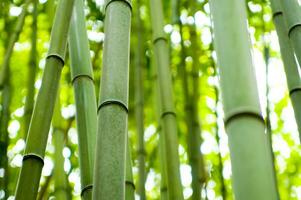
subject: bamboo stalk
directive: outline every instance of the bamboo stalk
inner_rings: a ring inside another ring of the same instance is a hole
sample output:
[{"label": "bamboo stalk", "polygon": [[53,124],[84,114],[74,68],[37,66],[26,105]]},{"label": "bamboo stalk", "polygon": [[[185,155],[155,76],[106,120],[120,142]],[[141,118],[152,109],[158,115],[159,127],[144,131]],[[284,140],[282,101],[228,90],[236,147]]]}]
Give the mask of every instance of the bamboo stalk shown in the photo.
[{"label": "bamboo stalk", "polygon": [[246,19],[245,1],[231,0],[222,1],[218,0],[211,0],[210,6],[214,24],[215,45],[220,71],[221,86],[225,116],[225,127],[228,134],[232,169],[233,186],[235,198],[247,200],[256,199],[277,199],[277,191],[273,174],[272,158],[268,146],[267,138],[265,135],[265,124],[260,111],[258,92],[256,86],[256,80],[253,68]]},{"label": "bamboo stalk", "polygon": [[25,104],[24,109],[24,138],[26,141],[27,134],[29,127],[31,117],[33,110],[34,105],[34,101],[35,87],[34,87],[37,68],[37,24],[38,10],[37,8],[38,4],[37,0],[34,0],[33,5],[33,10],[32,17],[33,19],[31,29],[32,27],[31,44],[31,49],[29,63],[27,87],[27,92]]},{"label": "bamboo stalk", "polygon": [[295,52],[297,58],[300,64],[301,62],[301,17],[301,13],[300,9],[301,7],[298,0],[282,0],[278,2],[281,4],[282,8],[282,12],[287,26],[285,27],[287,31],[287,34],[290,40]]},{"label": "bamboo stalk", "polygon": [[83,199],[92,199],[93,169],[95,152],[97,125],[97,109],[92,66],[90,58],[90,51],[85,22],[84,5],[82,0],[75,0],[75,4],[69,34],[69,42],[71,62],[71,73],[75,96],[76,110],[76,116],[78,133],[80,166],[81,176],[81,182],[82,190],[81,195]]},{"label": "bamboo stalk", "polygon": [[172,94],[172,83],[169,63],[168,48],[167,42],[164,34],[163,27],[163,13],[162,4],[161,0],[150,0],[151,21],[153,32],[153,36],[154,50],[157,63],[158,78],[160,98],[161,109],[161,115],[162,125],[165,142],[166,164],[167,178],[168,194],[170,199],[176,200],[183,199],[182,189],[179,166],[178,143],[177,133],[176,116],[174,109]]},{"label": "bamboo stalk", "polygon": [[93,199],[125,199],[125,189],[126,145],[128,106],[129,63],[129,55],[131,15],[131,2],[126,0],[107,0],[105,3],[105,36],[103,58],[103,64],[101,84],[100,99],[98,110],[98,130],[94,170],[93,195]]},{"label": "bamboo stalk", "polygon": [[133,181],[132,165],[130,144],[128,138],[127,142],[126,155],[126,167],[125,190],[125,200],[134,200],[135,198],[135,185]]},{"label": "bamboo stalk", "polygon": [[46,61],[46,63],[42,80],[42,84],[37,97],[29,129],[21,171],[18,182],[16,192],[16,199],[20,200],[25,199],[27,200],[36,199],[38,190],[41,173],[44,163],[43,159],[47,142],[50,125],[56,99],[60,76],[64,62],[67,37],[74,0],[60,0],[58,5],[51,36],[50,47]]},{"label": "bamboo stalk", "polygon": [[6,49],[4,57],[2,64],[1,72],[0,77],[0,89],[1,91],[4,85],[6,77],[7,79],[6,73],[9,69],[9,65],[10,59],[12,55],[15,43],[17,42],[20,34],[24,25],[25,18],[27,14],[27,9],[31,1],[32,0],[26,0],[24,4],[21,12],[16,23],[16,25],[14,31],[13,30],[12,34],[9,39],[8,46],[4,49]]},{"label": "bamboo stalk", "polygon": [[282,59],[284,65],[284,69],[286,74],[287,83],[291,101],[293,106],[294,111],[300,139],[301,141],[301,104],[300,106],[301,98],[301,81],[298,69],[298,64],[294,52],[293,48],[289,40],[289,38],[286,32],[287,28],[283,14],[282,8],[279,0],[271,0],[271,5],[273,13],[273,18],[278,37]]},{"label": "bamboo stalk", "polygon": [[145,181],[146,177],[145,164],[145,159],[146,153],[144,145],[144,111],[143,113],[144,105],[144,101],[143,97],[144,93],[143,87],[144,83],[143,78],[143,70],[144,62],[143,62],[145,51],[143,43],[144,43],[143,38],[143,23],[141,19],[140,8],[141,5],[140,0],[137,0],[136,10],[137,40],[135,67],[135,105],[135,117],[137,133],[138,142],[137,146],[138,168],[138,185],[137,192],[139,195],[141,200],[146,200],[145,191]]},{"label": "bamboo stalk", "polygon": [[54,195],[56,199],[63,200],[68,200],[68,187],[67,178],[66,174],[64,170],[64,163],[63,150],[65,142],[65,132],[64,127],[62,123],[64,120],[61,115],[60,106],[60,102],[59,97],[58,95],[57,101],[55,107],[52,123],[53,129],[53,142],[55,150],[54,157],[54,167],[53,171],[54,185],[55,186],[54,191]]}]

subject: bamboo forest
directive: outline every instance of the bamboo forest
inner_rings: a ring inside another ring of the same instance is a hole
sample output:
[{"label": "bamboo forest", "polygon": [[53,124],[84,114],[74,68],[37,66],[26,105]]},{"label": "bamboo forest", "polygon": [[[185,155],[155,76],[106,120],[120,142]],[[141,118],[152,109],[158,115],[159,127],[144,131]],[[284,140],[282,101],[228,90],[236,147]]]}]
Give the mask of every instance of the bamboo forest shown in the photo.
[{"label": "bamboo forest", "polygon": [[0,200],[160,200],[301,200],[301,0],[0,0]]}]

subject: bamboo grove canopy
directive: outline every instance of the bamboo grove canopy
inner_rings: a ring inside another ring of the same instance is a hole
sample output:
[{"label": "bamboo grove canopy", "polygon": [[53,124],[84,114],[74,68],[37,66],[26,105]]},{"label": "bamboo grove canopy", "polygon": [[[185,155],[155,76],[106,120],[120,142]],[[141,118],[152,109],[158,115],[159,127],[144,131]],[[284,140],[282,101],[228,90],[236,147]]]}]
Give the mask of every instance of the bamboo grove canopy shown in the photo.
[{"label": "bamboo grove canopy", "polygon": [[32,200],[39,199],[128,200],[141,199],[184,200],[220,199],[255,200],[301,199],[301,85],[300,67],[301,57],[301,5],[299,0],[145,0],[1,0],[0,5],[0,199]]}]

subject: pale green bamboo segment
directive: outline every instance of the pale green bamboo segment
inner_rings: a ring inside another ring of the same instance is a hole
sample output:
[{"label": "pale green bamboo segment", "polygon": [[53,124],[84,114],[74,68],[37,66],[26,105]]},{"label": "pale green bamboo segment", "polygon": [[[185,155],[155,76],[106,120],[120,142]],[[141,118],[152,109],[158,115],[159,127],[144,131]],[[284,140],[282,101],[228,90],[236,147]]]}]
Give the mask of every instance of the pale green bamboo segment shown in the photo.
[{"label": "pale green bamboo segment", "polygon": [[132,164],[131,157],[131,150],[129,140],[127,140],[126,157],[126,170],[125,187],[125,200],[135,200],[135,186],[133,180]]},{"label": "pale green bamboo segment", "polygon": [[125,199],[125,185],[126,155],[128,109],[129,59],[131,12],[131,2],[123,0],[116,1],[114,0],[107,0],[105,4],[105,36],[103,55],[103,63],[101,83],[100,101],[98,109],[98,128],[95,163],[94,168],[93,191],[93,199],[109,200],[114,199]]},{"label": "pale green bamboo segment", "polygon": [[96,98],[93,78],[93,74],[90,56],[90,51],[85,23],[84,6],[83,0],[75,0],[75,4],[73,12],[69,34],[69,47],[71,62],[71,76],[75,95],[76,113],[79,147],[79,154],[81,177],[81,182],[82,190],[81,195],[83,199],[92,199],[93,170],[95,153],[97,126],[97,111]]},{"label": "pale green bamboo segment", "polygon": [[210,6],[214,24],[215,45],[215,49],[217,53],[218,64],[220,67],[220,79],[224,110],[225,114],[225,125],[229,140],[229,144],[232,168],[232,176],[234,193],[235,199],[254,200],[264,200],[268,199],[272,200],[277,199],[277,191],[273,174],[272,160],[265,133],[265,128],[263,119],[260,112],[259,100],[254,69],[252,63],[247,25],[247,19],[244,1],[236,0],[211,0]]},{"label": "pale green bamboo segment", "polygon": [[53,144],[55,149],[54,158],[54,167],[53,171],[54,185],[54,195],[56,199],[63,200],[68,200],[68,194],[67,190],[68,190],[67,176],[64,170],[64,161],[63,150],[65,142],[65,137],[64,128],[63,124],[64,120],[60,112],[60,104],[59,95],[58,97],[55,106],[55,108],[52,122],[53,130],[53,135],[52,133],[53,140]]},{"label": "pale green bamboo segment", "polygon": [[12,55],[15,44],[17,41],[22,30],[24,24],[25,18],[27,14],[27,9],[32,0],[26,0],[24,4],[21,12],[16,23],[16,25],[14,31],[13,30],[12,34],[9,39],[8,45],[6,48],[5,54],[2,63],[0,75],[0,89],[1,91],[6,78],[6,71],[8,71],[10,59]]},{"label": "pale green bamboo segment", "polygon": [[26,139],[29,127],[31,116],[33,111],[34,103],[35,87],[34,87],[36,75],[37,67],[37,59],[38,55],[37,48],[37,31],[38,6],[38,0],[33,0],[33,10],[32,17],[33,19],[31,29],[32,27],[31,40],[31,49],[28,69],[27,92],[24,110],[24,139]]},{"label": "pale green bamboo segment", "polygon": [[161,0],[150,0],[151,21],[153,33],[154,51],[156,59],[157,71],[159,87],[161,109],[161,119],[163,131],[165,142],[164,146],[166,155],[166,160],[167,182],[169,199],[178,200],[183,199],[182,187],[181,182],[179,166],[178,144],[176,119],[174,107],[173,103],[172,90],[172,84],[168,51],[168,46],[163,29],[164,25],[163,21],[164,21],[162,4]]},{"label": "pale green bamboo segment", "polygon": [[64,64],[65,51],[66,47],[69,25],[72,13],[73,5],[74,0],[60,0],[57,9],[53,27],[52,29],[50,45],[42,80],[42,84],[37,97],[28,133],[22,167],[17,186],[16,195],[16,199],[21,200],[29,200],[36,199],[38,190],[41,173],[43,165],[43,159],[47,142],[49,129],[56,99],[61,71]]},{"label": "pale green bamboo segment", "polygon": [[287,26],[286,30],[290,40],[295,52],[297,58],[300,64],[301,62],[301,8],[300,4],[298,0],[280,0],[280,3],[282,6],[284,18]]},{"label": "pale green bamboo segment", "polygon": [[281,5],[279,0],[270,0],[273,13],[273,17],[275,26],[277,33],[280,46],[280,49],[284,66],[284,68],[286,75],[287,83],[295,115],[296,122],[298,127],[299,136],[301,140],[301,103],[300,105],[301,99],[301,81],[298,69],[298,64],[294,52],[293,48],[289,40],[287,33],[287,27],[284,19]]},{"label": "pale green bamboo segment", "polygon": [[144,83],[143,78],[143,70],[144,64],[143,59],[145,58],[144,53],[145,53],[143,35],[144,28],[143,23],[141,19],[140,7],[141,5],[140,0],[137,0],[136,9],[136,23],[137,29],[136,33],[137,37],[137,44],[135,58],[135,70],[134,74],[135,88],[135,117],[138,143],[137,144],[138,169],[138,177],[137,192],[139,195],[141,200],[146,200],[145,187],[146,172],[145,167],[145,158],[146,154],[144,142],[144,101],[143,97],[144,93],[143,88]]},{"label": "pale green bamboo segment", "polygon": [[166,163],[166,159],[164,135],[163,133],[161,119],[160,115],[161,111],[159,85],[157,78],[157,71],[155,68],[156,61],[156,57],[152,56],[153,59],[151,67],[153,75],[153,82],[155,83],[153,89],[153,96],[153,100],[155,103],[155,107],[156,119],[158,124],[157,129],[158,134],[159,132],[159,142],[158,146],[160,165],[161,182],[160,183],[160,199],[163,200],[168,200],[168,193],[166,177],[167,178],[166,166],[165,168]]}]

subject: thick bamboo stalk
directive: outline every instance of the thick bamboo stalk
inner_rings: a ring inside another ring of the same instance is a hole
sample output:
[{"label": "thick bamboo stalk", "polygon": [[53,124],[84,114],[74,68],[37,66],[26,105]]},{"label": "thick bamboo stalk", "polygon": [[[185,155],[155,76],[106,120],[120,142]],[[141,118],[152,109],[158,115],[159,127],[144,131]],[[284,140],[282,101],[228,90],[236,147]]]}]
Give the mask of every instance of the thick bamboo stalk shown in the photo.
[{"label": "thick bamboo stalk", "polygon": [[64,170],[64,163],[63,150],[65,142],[65,132],[63,124],[64,120],[61,115],[60,106],[60,102],[59,97],[58,95],[57,101],[55,107],[52,123],[53,129],[53,142],[55,150],[54,157],[54,167],[53,171],[54,185],[54,195],[56,199],[63,200],[68,200],[68,185],[67,178],[66,174]]},{"label": "thick bamboo stalk", "polygon": [[293,48],[289,40],[287,33],[287,28],[283,14],[282,8],[279,0],[271,0],[271,5],[273,13],[273,18],[278,37],[282,59],[284,65],[284,69],[286,74],[287,83],[290,96],[294,111],[300,139],[301,141],[301,103],[300,105],[301,99],[301,81],[298,69],[298,64],[294,52]]},{"label": "thick bamboo stalk", "polygon": [[252,63],[246,18],[245,2],[237,0],[211,0],[210,6],[214,24],[215,45],[220,71],[221,86],[225,116],[225,126],[229,139],[229,144],[232,168],[232,174],[234,194],[236,199],[252,200],[255,199],[261,200],[268,199],[277,199],[277,194],[273,172],[272,160],[265,134],[265,124],[261,114],[254,70]]},{"label": "thick bamboo stalk", "polygon": [[179,166],[178,143],[177,133],[176,116],[174,107],[173,103],[172,90],[172,83],[170,70],[168,50],[168,46],[163,29],[164,23],[162,4],[161,0],[150,0],[151,19],[153,34],[154,51],[155,53],[157,64],[158,78],[161,108],[162,108],[161,114],[162,126],[164,135],[165,143],[166,162],[167,180],[169,198],[175,200],[183,199],[182,187],[181,182]]},{"label": "thick bamboo stalk", "polygon": [[126,167],[125,190],[125,200],[134,200],[135,198],[135,186],[133,180],[132,164],[131,155],[131,151],[130,146],[129,139],[127,140],[126,157]]},{"label": "thick bamboo stalk", "polygon": [[126,0],[107,0],[105,4],[105,36],[103,58],[103,62],[100,97],[100,101],[98,109],[98,130],[94,170],[93,189],[93,199],[116,199],[121,200],[125,198],[125,190],[126,144],[127,129],[128,105],[129,64],[130,29],[131,21],[131,2]]},{"label": "thick bamboo stalk", "polygon": [[76,116],[78,133],[80,166],[81,176],[81,182],[82,190],[81,195],[83,199],[92,199],[93,169],[95,152],[97,125],[97,111],[96,98],[93,77],[93,73],[90,56],[90,52],[88,39],[86,30],[84,10],[84,2],[81,0],[75,0],[75,4],[69,34],[69,42],[71,62],[71,73],[75,96],[76,110]]},{"label": "thick bamboo stalk", "polygon": [[55,103],[62,68],[64,64],[65,52],[68,32],[74,1],[72,0],[60,0],[58,5],[51,36],[50,47],[46,61],[46,63],[42,80],[42,84],[37,97],[29,129],[21,171],[18,182],[16,193],[16,199],[20,200],[25,199],[27,200],[36,199],[38,190],[41,173],[44,163],[43,159],[47,142],[50,125]]},{"label": "thick bamboo stalk", "polygon": [[137,44],[135,58],[135,97],[135,117],[138,142],[137,146],[138,168],[138,183],[137,192],[139,195],[141,200],[146,200],[145,191],[145,181],[146,177],[145,164],[145,159],[146,153],[144,145],[144,106],[143,91],[144,93],[143,87],[144,83],[143,78],[143,68],[144,64],[143,60],[145,56],[145,51],[143,43],[144,43],[143,36],[143,23],[141,19],[140,12],[140,7],[141,5],[140,0],[137,0],[136,11],[137,40]]},{"label": "thick bamboo stalk", "polygon": [[16,43],[22,30],[24,24],[25,18],[27,14],[27,9],[31,1],[32,0],[26,0],[26,1],[24,4],[21,12],[16,23],[15,29],[9,39],[8,46],[4,49],[6,49],[4,57],[2,64],[1,72],[0,77],[0,90],[2,90],[6,77],[6,71],[8,71],[10,59],[12,55],[15,43]]},{"label": "thick bamboo stalk", "polygon": [[32,27],[31,44],[31,49],[29,63],[28,69],[27,92],[25,104],[24,109],[24,139],[26,140],[28,130],[32,113],[33,112],[34,102],[35,87],[34,87],[37,68],[37,24],[38,10],[37,8],[38,4],[37,0],[34,0],[33,5],[33,10],[32,17],[33,19],[31,29]]},{"label": "thick bamboo stalk", "polygon": [[297,58],[300,64],[301,62],[301,11],[301,7],[298,0],[279,0],[282,7],[282,12],[287,26],[286,28],[287,32],[286,32],[290,40],[295,52]]}]

